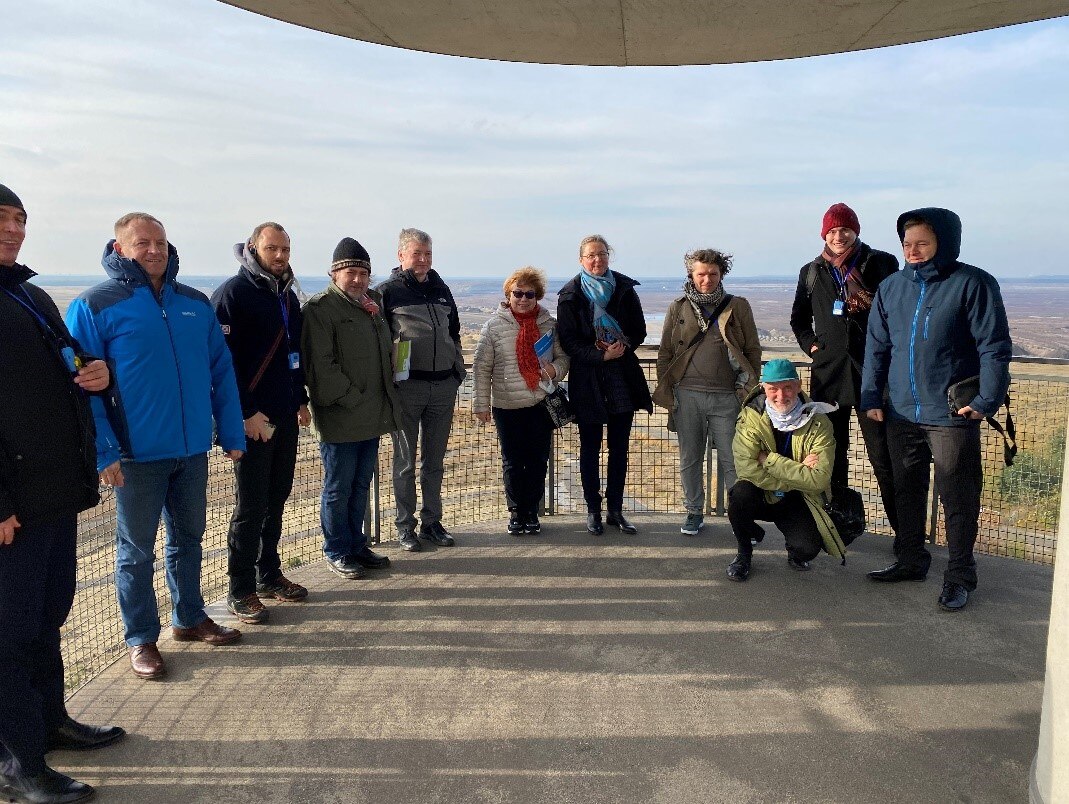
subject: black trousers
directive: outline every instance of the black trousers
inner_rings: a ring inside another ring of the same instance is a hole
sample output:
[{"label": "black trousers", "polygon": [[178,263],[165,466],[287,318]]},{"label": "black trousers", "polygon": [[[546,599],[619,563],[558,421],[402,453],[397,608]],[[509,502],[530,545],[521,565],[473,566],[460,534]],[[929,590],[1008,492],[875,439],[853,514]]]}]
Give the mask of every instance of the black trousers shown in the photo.
[{"label": "black trousers", "polygon": [[851,406],[840,406],[839,410],[827,414],[832,423],[836,445],[832,479],[832,486],[848,486],[850,433],[850,417],[852,411],[856,414],[870,464],[877,482],[886,515],[891,527],[897,532],[898,520],[894,486],[894,477],[885,423],[872,420],[864,413]]},{"label": "black trousers", "polygon": [[606,489],[604,497],[608,511],[622,511],[624,488],[628,465],[630,436],[634,415],[632,411],[624,413],[609,413],[607,425],[581,419],[577,421],[580,440],[580,472],[585,501],[589,513],[600,513],[602,504],[600,470],[600,456],[604,429],[607,433],[608,455]]},{"label": "black trousers", "polygon": [[765,499],[765,492],[748,480],[739,480],[730,490],[728,496],[728,517],[738,544],[739,555],[752,556],[751,539],[760,539],[764,534],[755,520],[772,522],[784,534],[788,555],[799,561],[808,561],[816,557],[822,548],[823,542],[818,528],[801,492],[797,491],[786,492],[783,498],[777,503],[768,503]]},{"label": "black trousers", "polygon": [[521,514],[538,513],[545,489],[545,483],[552,436],[552,426],[548,414],[540,403],[529,407],[515,409],[491,408],[497,429],[502,456],[503,479],[508,509]]},{"label": "black trousers", "polygon": [[897,561],[911,568],[927,571],[932,558],[925,546],[925,531],[929,485],[929,468],[934,460],[936,489],[943,507],[949,558],[944,580],[959,584],[970,590],[976,589],[977,579],[973,550],[977,536],[983,476],[982,471],[979,421],[961,427],[920,425],[899,419],[889,419],[887,423],[888,440],[893,463],[896,499],[900,519],[894,542],[894,553]]},{"label": "black trousers", "polygon": [[265,442],[248,440],[245,454],[235,465],[236,487],[236,502],[228,534],[228,557],[229,597],[239,599],[255,592],[257,582],[267,583],[281,576],[281,563],[277,546],[281,537],[283,511],[293,485],[299,430],[295,415],[276,422],[277,428],[271,439]]},{"label": "black trousers", "polygon": [[0,546],[0,696],[0,773],[7,775],[35,775],[43,771],[47,737],[65,717],[63,664],[60,647],[60,628],[69,614],[75,593],[77,517],[73,514],[42,523],[17,528],[12,544]]}]

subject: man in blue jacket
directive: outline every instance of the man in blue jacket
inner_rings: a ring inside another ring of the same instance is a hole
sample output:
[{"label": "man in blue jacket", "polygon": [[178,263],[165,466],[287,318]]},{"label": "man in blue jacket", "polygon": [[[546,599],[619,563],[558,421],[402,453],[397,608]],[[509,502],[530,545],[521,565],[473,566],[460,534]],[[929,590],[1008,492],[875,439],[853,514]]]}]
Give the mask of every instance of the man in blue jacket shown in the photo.
[{"label": "man in blue jacket", "polygon": [[211,300],[232,355],[244,419],[247,452],[235,466],[236,502],[228,534],[229,611],[246,623],[266,623],[269,612],[260,599],[260,594],[289,603],[307,598],[307,589],[283,576],[278,549],[285,505],[292,489],[300,428],[310,423],[301,351],[302,311],[293,287],[294,277],[289,261],[291,249],[289,236],[280,224],[268,221],[256,227],[248,241],[233,246],[239,272],[216,290]]},{"label": "man in blue jacket", "polygon": [[[949,554],[939,606],[951,612],[964,608],[977,584],[973,547],[977,536],[982,478],[979,420],[995,414],[1007,395],[1012,348],[1006,313],[997,281],[983,270],[958,261],[962,225],[956,213],[940,208],[923,208],[904,213],[896,223],[907,265],[880,284],[870,316],[860,406],[872,420],[887,422],[899,523],[894,542],[895,564],[868,574],[875,582],[924,581],[932,558],[924,545],[930,463],[934,461],[936,489],[943,504]],[[979,376],[979,392],[969,404],[953,411],[947,402],[950,385]]]},{"label": "man in blue jacket", "polygon": [[106,245],[102,263],[111,279],[83,293],[67,310],[67,326],[88,352],[104,357],[112,371],[113,381],[106,400],[92,399],[96,431],[97,465],[101,482],[116,489],[117,519],[116,587],[133,672],[140,678],[159,678],[166,670],[156,645],[160,632],[160,619],[152,581],[155,539],[162,511],[166,529],[165,568],[173,605],[171,618],[175,640],[196,640],[219,646],[238,640],[241,632],[216,624],[206,615],[200,589],[202,541],[206,520],[207,453],[212,449],[214,418],[219,443],[230,459],[237,461],[246,449],[242,414],[230,353],[209,301],[201,292],[177,282],[178,256],[159,220],[145,213],[129,213],[115,223],[115,238]]}]

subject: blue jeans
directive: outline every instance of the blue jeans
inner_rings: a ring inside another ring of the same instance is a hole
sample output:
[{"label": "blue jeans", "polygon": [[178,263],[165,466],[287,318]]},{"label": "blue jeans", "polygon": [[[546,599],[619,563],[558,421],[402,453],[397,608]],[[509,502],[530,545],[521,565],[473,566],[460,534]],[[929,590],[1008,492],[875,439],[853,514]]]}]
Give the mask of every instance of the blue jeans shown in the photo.
[{"label": "blue jeans", "polygon": [[363,528],[371,481],[377,461],[379,445],[379,436],[364,441],[339,443],[320,443],[320,451],[325,471],[321,500],[321,524],[324,536],[323,551],[328,558],[336,561],[356,554],[367,547],[367,538]]},{"label": "blue jeans", "polygon": [[200,587],[203,536],[206,522],[207,454],[144,462],[122,461],[124,485],[116,488],[117,518],[117,546],[115,583],[128,646],[158,642],[161,627],[153,580],[156,537],[162,512],[166,533],[164,557],[167,583],[172,601],[172,624],[177,627],[193,628],[206,619]]}]

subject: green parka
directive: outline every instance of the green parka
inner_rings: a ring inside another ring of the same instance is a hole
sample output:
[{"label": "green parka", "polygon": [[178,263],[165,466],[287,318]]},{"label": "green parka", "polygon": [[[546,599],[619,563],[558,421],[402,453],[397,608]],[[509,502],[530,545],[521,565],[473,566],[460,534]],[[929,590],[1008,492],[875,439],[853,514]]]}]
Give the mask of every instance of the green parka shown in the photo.
[{"label": "green parka", "polygon": [[[830,488],[835,449],[835,442],[831,422],[825,414],[817,413],[805,424],[793,432],[791,440],[791,459],[778,453],[771,422],[766,410],[766,397],[763,389],[759,384],[746,398],[738,418],[733,443],[733,455],[738,478],[752,483],[765,491],[765,500],[772,505],[780,501],[773,492],[801,491],[821,535],[824,549],[828,554],[845,562],[846,548],[829,516],[823,509],[823,496]],[[816,469],[807,468],[801,461],[810,453],[816,453],[819,457]],[[757,461],[761,451],[768,453],[764,465]],[[805,394],[801,394],[803,403],[811,401]]]},{"label": "green parka", "polygon": [[[380,313],[371,315],[359,304],[350,299],[332,282],[328,288],[312,297],[303,308],[302,353],[314,427],[321,441],[331,443],[362,441],[401,429],[401,410],[393,379],[392,340],[389,327]],[[370,289],[367,294],[381,307],[381,295]]]}]

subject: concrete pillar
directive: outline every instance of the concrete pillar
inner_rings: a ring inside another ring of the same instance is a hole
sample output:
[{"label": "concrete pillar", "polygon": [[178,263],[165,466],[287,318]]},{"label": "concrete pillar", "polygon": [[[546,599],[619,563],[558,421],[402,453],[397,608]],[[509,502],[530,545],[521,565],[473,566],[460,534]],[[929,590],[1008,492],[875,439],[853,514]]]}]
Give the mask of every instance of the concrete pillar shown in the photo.
[{"label": "concrete pillar", "polygon": [[1064,461],[1058,535],[1058,546],[1053,584],[1044,691],[1038,749],[1032,768],[1029,794],[1031,804],[1055,804],[1059,802],[1069,802],[1069,471],[1069,443]]}]

